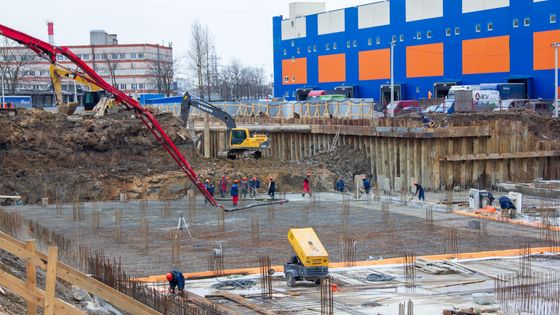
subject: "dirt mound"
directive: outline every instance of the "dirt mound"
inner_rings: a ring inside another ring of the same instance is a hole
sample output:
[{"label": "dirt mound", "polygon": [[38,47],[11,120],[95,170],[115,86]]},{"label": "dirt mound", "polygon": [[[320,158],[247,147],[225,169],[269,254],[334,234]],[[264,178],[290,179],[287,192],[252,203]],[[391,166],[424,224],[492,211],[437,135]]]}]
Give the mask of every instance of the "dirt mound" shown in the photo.
[{"label": "dirt mound", "polygon": [[343,176],[346,182],[349,183],[353,180],[354,175],[365,174],[371,174],[371,160],[368,158],[365,150],[357,149],[350,145],[343,145],[330,152],[319,153],[312,158],[312,162],[325,167],[339,176]]},{"label": "dirt mound", "polygon": [[[104,118],[82,117],[62,117],[48,112],[36,110],[23,110],[14,118],[0,117],[0,190],[0,194],[11,195],[18,194],[24,197],[26,202],[36,202],[45,195],[54,199],[55,192],[65,201],[71,200],[72,196],[78,195],[84,200],[114,198],[124,182],[131,182],[131,176],[146,177],[177,170],[176,164],[168,155],[146,127],[138,120],[133,117],[130,111],[123,110],[116,114]],[[198,163],[200,158],[182,125],[182,121],[169,114],[161,114],[156,117],[174,142],[191,163]]]}]

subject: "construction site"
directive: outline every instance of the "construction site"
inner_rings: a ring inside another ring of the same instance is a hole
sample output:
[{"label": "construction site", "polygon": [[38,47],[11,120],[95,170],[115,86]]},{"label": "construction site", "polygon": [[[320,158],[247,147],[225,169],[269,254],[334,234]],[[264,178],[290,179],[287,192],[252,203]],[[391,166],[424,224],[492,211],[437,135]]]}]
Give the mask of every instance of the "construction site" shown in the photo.
[{"label": "construction site", "polygon": [[[555,115],[525,108],[493,111],[462,110],[463,90],[457,92],[453,112],[410,111],[391,116],[367,100],[326,102],[284,102],[254,106],[248,102],[231,105],[205,101],[188,93],[143,104],[110,84],[68,48],[50,44],[1,24],[0,34],[23,45],[51,63],[55,94],[62,77],[93,85],[95,92],[104,91],[94,108],[59,102],[55,109],[0,107],[0,315],[25,314],[278,314],[475,315],[560,314],[560,119]],[[78,70],[59,64],[61,55]],[[472,108],[473,91],[466,98]],[[421,105],[423,111],[430,105],[426,99]]]}]

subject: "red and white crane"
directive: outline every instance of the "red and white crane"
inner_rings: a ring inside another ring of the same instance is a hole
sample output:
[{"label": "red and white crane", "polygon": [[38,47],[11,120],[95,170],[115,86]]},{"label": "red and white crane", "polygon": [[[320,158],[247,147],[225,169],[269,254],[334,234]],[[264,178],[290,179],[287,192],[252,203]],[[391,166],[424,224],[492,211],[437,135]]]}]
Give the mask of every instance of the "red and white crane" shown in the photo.
[{"label": "red and white crane", "polygon": [[47,60],[52,64],[56,64],[58,54],[63,55],[77,67],[84,75],[84,77],[114,96],[114,99],[134,112],[136,117],[144,123],[164,148],[176,162],[184,173],[195,185],[209,202],[214,206],[223,207],[217,203],[213,196],[208,191],[191,166],[151,113],[151,112],[144,108],[134,99],[109,84],[83,61],[70,50],[66,47],[53,45],[8,27],[0,24],[0,34],[27,47],[35,52],[39,56]]}]

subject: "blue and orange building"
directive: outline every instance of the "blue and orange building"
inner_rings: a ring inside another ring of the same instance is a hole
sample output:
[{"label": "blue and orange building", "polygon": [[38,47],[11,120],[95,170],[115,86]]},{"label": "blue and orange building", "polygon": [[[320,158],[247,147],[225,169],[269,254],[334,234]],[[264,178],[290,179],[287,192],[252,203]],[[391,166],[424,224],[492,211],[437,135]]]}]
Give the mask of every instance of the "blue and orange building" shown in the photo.
[{"label": "blue and orange building", "polygon": [[290,3],[290,17],[277,16],[273,18],[274,72],[274,95],[291,100],[305,97],[310,90],[339,90],[350,96],[386,101],[390,98],[390,46],[394,42],[394,75],[398,99],[440,98],[445,96],[451,85],[472,85],[484,83],[525,83],[528,98],[552,99],[554,95],[554,48],[550,45],[560,42],[560,23],[556,20],[560,9],[560,0],[386,0],[360,6],[325,12],[325,3]]}]

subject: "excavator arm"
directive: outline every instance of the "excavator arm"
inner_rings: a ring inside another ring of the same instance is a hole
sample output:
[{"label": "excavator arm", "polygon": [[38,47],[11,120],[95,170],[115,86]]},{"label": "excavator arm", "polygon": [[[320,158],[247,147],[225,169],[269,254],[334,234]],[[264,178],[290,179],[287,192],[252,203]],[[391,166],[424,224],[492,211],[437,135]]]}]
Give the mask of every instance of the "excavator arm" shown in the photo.
[{"label": "excavator arm", "polygon": [[91,92],[101,91],[103,89],[93,82],[93,81],[77,71],[73,71],[56,65],[53,62],[50,66],[50,75],[57,100],[56,101],[57,105],[62,104],[62,90],[61,88],[62,78],[66,78],[77,82],[89,88]]},{"label": "excavator arm", "polygon": [[228,131],[237,127],[233,117],[223,110],[201,99],[192,97],[187,91],[183,97],[181,104],[181,119],[187,123],[191,106],[211,115],[222,121],[226,124]]},{"label": "excavator arm", "polygon": [[43,41],[8,27],[0,24],[0,34],[21,44],[34,51],[39,56],[48,60],[52,64],[56,64],[56,56],[59,54],[66,57],[86,76],[96,85],[107,92],[113,95],[116,101],[122,104],[134,112],[137,118],[143,122],[173,159],[174,159],[181,169],[212,205],[219,206],[214,198],[209,192],[185,158],[149,110],[144,108],[134,99],[109,84],[83,61],[75,55],[72,51],[65,47],[60,47],[51,45]]}]

